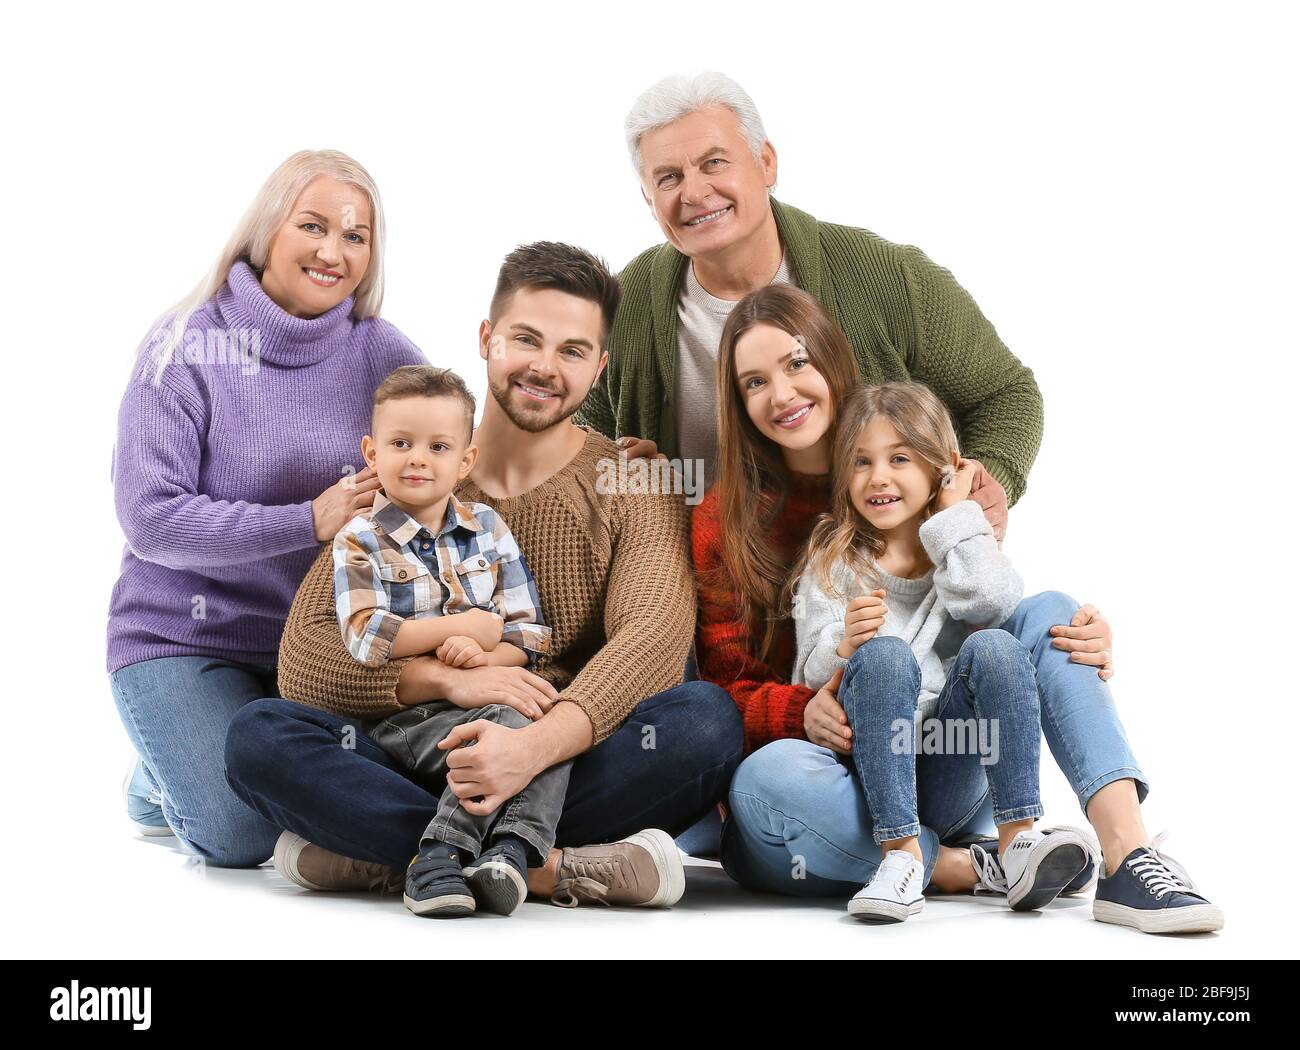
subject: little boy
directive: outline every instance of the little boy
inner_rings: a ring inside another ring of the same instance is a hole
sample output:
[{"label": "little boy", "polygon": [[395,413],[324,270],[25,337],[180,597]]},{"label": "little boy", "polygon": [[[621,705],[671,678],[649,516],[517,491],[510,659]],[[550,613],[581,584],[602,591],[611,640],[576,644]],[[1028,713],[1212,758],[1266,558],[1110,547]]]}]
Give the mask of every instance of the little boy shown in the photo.
[{"label": "little boy", "polygon": [[[370,434],[362,439],[362,454],[383,487],[370,511],[351,519],[332,541],[336,610],[345,643],[357,661],[370,665],[427,652],[455,668],[501,665],[534,666],[548,648],[551,629],[543,624],[536,587],[510,531],[490,506],[458,501],[452,490],[472,469],[478,450],[472,443],[475,402],[462,380],[448,369],[406,365],[392,372],[374,393]],[[363,726],[367,734],[414,779],[442,790],[438,811],[426,829],[406,875],[404,902],[414,914],[441,917],[467,915],[479,907],[509,915],[526,896],[526,868],[541,865],[553,845],[572,763],[554,765],[491,815],[470,815],[446,783],[448,751],[438,746],[457,725],[484,718],[516,729],[530,723],[529,716],[500,703],[467,709],[444,700],[418,705]]]}]

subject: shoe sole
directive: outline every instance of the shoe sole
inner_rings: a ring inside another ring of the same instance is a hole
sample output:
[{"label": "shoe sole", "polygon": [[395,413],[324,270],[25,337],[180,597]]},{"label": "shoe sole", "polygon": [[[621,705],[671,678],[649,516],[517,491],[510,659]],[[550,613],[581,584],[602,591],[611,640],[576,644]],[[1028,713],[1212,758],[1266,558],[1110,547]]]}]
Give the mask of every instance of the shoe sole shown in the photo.
[{"label": "shoe sole", "polygon": [[1200,933],[1215,932],[1223,928],[1224,918],[1221,909],[1211,904],[1162,909],[1155,911],[1136,909],[1110,901],[1094,900],[1093,917],[1098,921],[1132,927],[1144,933]]},{"label": "shoe sole", "polygon": [[474,896],[462,894],[448,894],[422,901],[415,901],[404,893],[403,900],[406,907],[414,914],[422,917],[445,918],[458,917],[473,914],[476,909]]},{"label": "shoe sole", "polygon": [[1043,833],[1049,835],[1054,832],[1068,832],[1082,839],[1086,844],[1089,856],[1089,863],[1076,879],[1087,876],[1078,886],[1068,885],[1061,891],[1061,897],[1075,897],[1084,895],[1095,888],[1098,880],[1101,858],[1100,848],[1090,833],[1072,826],[1054,826],[1039,828]]},{"label": "shoe sole", "polygon": [[[140,834],[149,837],[165,837],[174,836],[175,832],[166,822],[162,825],[147,824],[132,817],[129,810],[130,804],[129,788],[134,776],[134,764],[128,771],[122,785],[123,800],[128,810],[127,814],[128,818]],[[161,807],[158,808],[161,815]]]},{"label": "shoe sole", "polygon": [[283,831],[277,840],[273,852],[273,865],[276,871],[287,880],[304,889],[320,892],[328,892],[327,888],[314,884],[301,875],[297,867],[297,860],[303,848],[310,844],[306,839],[288,831]]},{"label": "shoe sole", "polygon": [[495,914],[508,915],[518,908],[527,895],[527,882],[512,864],[504,860],[490,860],[483,863],[465,868],[464,874],[476,902],[486,910]]},{"label": "shoe sole", "polygon": [[1061,894],[1064,889],[1081,874],[1090,861],[1086,843],[1076,835],[1058,831],[1043,841],[1043,845],[1051,845],[1050,849],[1039,849],[1034,852],[1016,885],[1008,888],[1008,902],[1013,911],[1039,910]]},{"label": "shoe sole", "polygon": [[642,906],[650,907],[671,907],[681,899],[685,888],[685,874],[680,852],[671,836],[659,829],[648,829],[628,837],[626,842],[644,847],[653,859],[659,878],[659,891]]},{"label": "shoe sole", "polygon": [[889,923],[897,923],[905,921],[909,916],[919,913],[924,907],[924,898],[908,904],[877,899],[861,899],[853,898],[848,905],[848,913],[855,918],[862,920]]}]

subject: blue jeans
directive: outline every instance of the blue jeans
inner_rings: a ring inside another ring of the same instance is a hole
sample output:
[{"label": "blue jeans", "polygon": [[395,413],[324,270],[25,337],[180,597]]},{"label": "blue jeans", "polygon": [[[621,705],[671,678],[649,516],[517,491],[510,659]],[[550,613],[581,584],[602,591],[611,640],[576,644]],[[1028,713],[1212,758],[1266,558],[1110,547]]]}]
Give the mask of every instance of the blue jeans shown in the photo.
[{"label": "blue jeans", "polygon": [[[361,730],[361,722],[279,698],[251,703],[232,720],[226,742],[227,780],[238,796],[269,821],[343,855],[405,869],[439,806],[439,796],[405,776],[394,761]],[[744,751],[740,716],[728,693],[710,682],[688,681],[643,700],[615,733],[573,760],[563,809],[554,838],[560,848],[612,841],[652,826],[677,835],[696,822],[723,798]]]},{"label": "blue jeans", "polygon": [[996,825],[1043,815],[1039,797],[1039,703],[1033,666],[1021,642],[1003,630],[980,630],[968,636],[962,644],[939,695],[933,718],[918,727],[913,721],[923,675],[908,644],[898,637],[875,637],[859,647],[847,663],[837,696],[852,731],[852,763],[873,819],[873,839],[878,844],[919,835],[918,781],[932,763],[955,763],[965,769],[976,788],[986,776],[992,793]]},{"label": "blue jeans", "polygon": [[[748,887],[799,896],[849,895],[870,880],[881,858],[872,833],[875,822],[853,771],[832,752],[802,739],[777,740],[748,756],[738,769],[730,791],[730,818],[723,827],[721,860],[730,877]],[[1001,629],[1015,636],[1032,657],[1038,687],[1041,725],[1048,746],[1083,807],[1102,786],[1121,779],[1133,779],[1141,801],[1149,788],[1131,751],[1106,684],[1098,678],[1096,668],[1070,662],[1068,653],[1051,647],[1050,626],[1068,623],[1079,605],[1061,592],[1047,592],[1024,599]],[[919,836],[929,881],[940,842],[991,834],[992,802],[985,779],[954,763],[941,763],[928,770],[917,768]]]},{"label": "blue jeans", "polygon": [[225,867],[254,867],[270,857],[280,830],[247,808],[234,794],[225,780],[224,751],[228,724],[247,703],[276,692],[275,669],[208,657],[181,656],[154,659],[127,665],[110,675],[110,687],[129,738],[143,761],[146,773],[163,794],[163,815],[183,846],[213,865]]}]

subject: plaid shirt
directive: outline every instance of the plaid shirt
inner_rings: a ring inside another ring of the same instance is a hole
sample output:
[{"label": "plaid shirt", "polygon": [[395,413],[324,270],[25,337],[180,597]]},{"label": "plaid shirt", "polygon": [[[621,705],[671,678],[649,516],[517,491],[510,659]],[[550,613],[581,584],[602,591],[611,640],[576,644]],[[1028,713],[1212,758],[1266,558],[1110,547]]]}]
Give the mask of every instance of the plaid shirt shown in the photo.
[{"label": "plaid shirt", "polygon": [[[544,625],[536,586],[511,531],[491,507],[480,503],[465,503],[450,494],[444,526],[435,535],[381,493],[377,493],[371,513],[351,519],[333,540],[334,585],[337,617],[347,647],[356,660],[373,667],[387,661],[393,640],[404,619],[456,614],[480,607],[504,618],[502,639],[524,650],[531,668],[548,649],[551,629]],[[351,629],[352,618],[365,609],[373,611],[359,632]]]}]

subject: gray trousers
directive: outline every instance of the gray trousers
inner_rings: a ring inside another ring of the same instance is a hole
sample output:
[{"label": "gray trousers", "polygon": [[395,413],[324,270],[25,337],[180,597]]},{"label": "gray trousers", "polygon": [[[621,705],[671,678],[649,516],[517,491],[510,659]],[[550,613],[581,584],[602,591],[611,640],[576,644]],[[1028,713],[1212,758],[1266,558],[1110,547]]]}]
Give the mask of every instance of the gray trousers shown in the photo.
[{"label": "gray trousers", "polygon": [[459,848],[477,858],[488,841],[504,835],[514,835],[528,843],[538,855],[529,859],[533,866],[539,865],[553,846],[569,780],[571,760],[549,767],[491,815],[477,816],[467,813],[447,783],[447,760],[452,751],[436,747],[458,725],[482,719],[512,728],[529,726],[531,719],[506,705],[491,705],[467,710],[442,700],[414,706],[379,720],[364,723],[363,729],[411,779],[440,797],[439,808],[423,834],[420,846],[439,841]]}]

